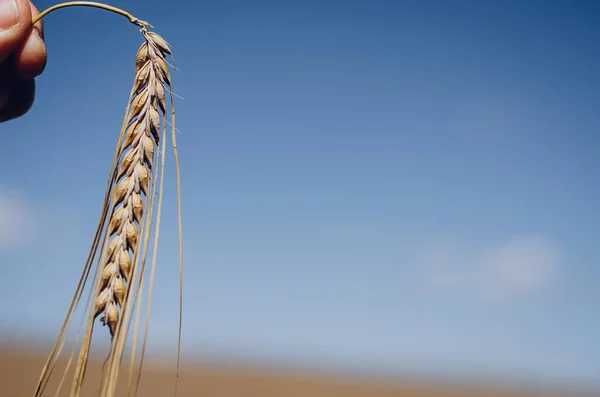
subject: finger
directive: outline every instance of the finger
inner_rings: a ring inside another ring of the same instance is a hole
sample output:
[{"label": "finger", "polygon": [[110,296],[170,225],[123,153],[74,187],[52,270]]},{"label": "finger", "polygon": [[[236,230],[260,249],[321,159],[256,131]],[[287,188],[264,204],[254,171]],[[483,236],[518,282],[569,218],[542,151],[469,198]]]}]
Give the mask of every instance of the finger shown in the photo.
[{"label": "finger", "polygon": [[[34,26],[29,36],[25,42],[14,54],[14,66],[17,76],[23,78],[32,78],[37,76],[42,73],[46,66],[47,58],[46,47],[43,40],[43,27],[41,19]],[[30,3],[32,18],[40,14],[36,7]]]},{"label": "finger", "polygon": [[31,8],[29,0],[0,0],[0,63],[2,63],[16,50],[17,50],[30,35],[32,30],[31,21],[32,21]]},{"label": "finger", "polygon": [[32,79],[20,80],[22,79],[12,79],[4,82],[0,82],[2,88],[0,91],[4,95],[0,95],[0,101],[4,98],[6,102],[0,109],[0,122],[2,122],[17,118],[25,114],[32,106],[35,94],[35,81]]}]

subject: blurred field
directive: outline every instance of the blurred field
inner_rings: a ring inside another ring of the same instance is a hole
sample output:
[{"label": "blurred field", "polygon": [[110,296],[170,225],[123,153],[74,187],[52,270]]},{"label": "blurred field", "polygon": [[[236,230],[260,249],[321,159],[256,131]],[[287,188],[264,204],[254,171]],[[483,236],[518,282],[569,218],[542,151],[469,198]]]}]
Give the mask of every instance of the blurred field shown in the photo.
[{"label": "blurred field", "polygon": [[[187,397],[255,397],[424,397],[508,397],[575,396],[580,394],[563,392],[501,390],[481,387],[460,387],[452,385],[400,382],[371,382],[320,375],[294,374],[288,371],[260,370],[254,367],[230,367],[213,364],[196,364],[184,363],[180,379],[180,397]],[[30,397],[46,357],[45,352],[37,352],[30,348],[0,344],[0,374],[2,396],[11,397]],[[173,395],[174,375],[173,368],[163,368],[156,362],[149,362],[143,373],[138,396],[151,397],[165,397]],[[94,396],[101,363],[96,362],[89,368],[87,388],[83,394],[90,397]],[[53,376],[56,380],[62,372],[57,371]],[[49,388],[47,395],[53,395],[54,388]],[[63,390],[63,395],[67,395],[68,390]],[[122,375],[122,380],[126,380],[126,375]]]}]

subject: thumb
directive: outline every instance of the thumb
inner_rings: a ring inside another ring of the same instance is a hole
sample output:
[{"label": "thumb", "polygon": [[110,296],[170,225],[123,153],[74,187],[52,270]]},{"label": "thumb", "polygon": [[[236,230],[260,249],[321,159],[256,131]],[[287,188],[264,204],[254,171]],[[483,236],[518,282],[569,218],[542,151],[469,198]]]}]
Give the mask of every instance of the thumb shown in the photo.
[{"label": "thumb", "polygon": [[29,4],[29,0],[0,0],[0,64],[4,62],[8,56],[21,46],[30,35],[32,28],[32,18],[31,9]]}]

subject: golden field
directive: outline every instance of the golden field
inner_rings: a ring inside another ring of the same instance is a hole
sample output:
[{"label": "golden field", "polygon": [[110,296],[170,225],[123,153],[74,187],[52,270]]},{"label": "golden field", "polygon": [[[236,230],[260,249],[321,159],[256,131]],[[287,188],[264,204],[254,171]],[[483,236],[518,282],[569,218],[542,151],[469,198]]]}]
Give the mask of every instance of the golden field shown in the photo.
[{"label": "golden field", "polygon": [[[356,377],[344,377],[317,373],[313,374],[271,369],[259,369],[255,366],[236,366],[205,363],[193,363],[183,362],[180,377],[180,397],[187,397],[345,397],[508,397],[577,396],[582,395],[565,391],[556,392],[524,390],[520,391],[515,388],[505,388],[448,384],[440,382],[379,381],[360,380]],[[5,343],[0,346],[0,367],[2,396],[11,397],[30,397],[46,357],[49,346],[44,350],[38,346],[26,348],[23,344],[13,344]],[[151,397],[165,397],[173,395],[175,374],[172,357],[168,359],[169,366],[163,368],[157,361],[149,358],[143,372],[138,396]],[[102,362],[100,360],[92,363],[89,369],[84,395],[91,397],[95,394]],[[60,378],[62,366],[59,366],[53,377],[55,382]],[[121,377],[122,383],[126,383],[127,372],[123,371]],[[46,392],[50,397],[55,389],[50,387]],[[68,395],[68,388],[64,388],[62,395]]]}]

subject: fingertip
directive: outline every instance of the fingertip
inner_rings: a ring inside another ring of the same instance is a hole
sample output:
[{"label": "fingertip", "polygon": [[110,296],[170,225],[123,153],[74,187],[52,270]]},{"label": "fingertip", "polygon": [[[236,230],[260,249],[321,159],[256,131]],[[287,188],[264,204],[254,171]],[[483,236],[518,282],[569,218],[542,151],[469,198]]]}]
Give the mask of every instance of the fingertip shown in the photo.
[{"label": "fingertip", "polygon": [[[43,37],[43,24],[41,19],[32,28],[28,37],[20,47],[15,51],[14,58],[14,68],[18,77],[25,79],[33,78],[41,74],[45,68],[47,61],[47,56],[45,43]],[[28,1],[31,18],[32,19],[39,15],[39,11],[34,4]]]},{"label": "fingertip", "polygon": [[33,29],[29,37],[23,46],[15,53],[14,62],[15,62],[14,67],[19,78],[33,78],[41,74],[45,68],[47,60],[46,46],[37,29]]}]

